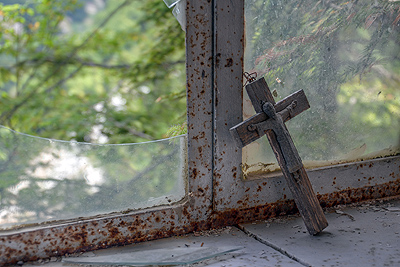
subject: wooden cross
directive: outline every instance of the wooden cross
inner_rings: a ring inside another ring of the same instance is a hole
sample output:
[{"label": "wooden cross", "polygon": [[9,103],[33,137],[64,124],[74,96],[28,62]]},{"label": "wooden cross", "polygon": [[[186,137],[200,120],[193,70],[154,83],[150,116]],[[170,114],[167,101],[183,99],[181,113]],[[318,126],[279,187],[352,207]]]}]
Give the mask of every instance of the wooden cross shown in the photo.
[{"label": "wooden cross", "polygon": [[239,147],[243,147],[256,140],[266,134],[296,203],[308,231],[312,235],[319,233],[329,225],[325,217],[322,209],[314,192],[297,150],[287,129],[284,123],[310,107],[303,90],[300,90],[280,101],[276,104],[264,78],[262,78],[247,85],[246,89],[257,114],[243,122],[231,128],[230,131]]}]

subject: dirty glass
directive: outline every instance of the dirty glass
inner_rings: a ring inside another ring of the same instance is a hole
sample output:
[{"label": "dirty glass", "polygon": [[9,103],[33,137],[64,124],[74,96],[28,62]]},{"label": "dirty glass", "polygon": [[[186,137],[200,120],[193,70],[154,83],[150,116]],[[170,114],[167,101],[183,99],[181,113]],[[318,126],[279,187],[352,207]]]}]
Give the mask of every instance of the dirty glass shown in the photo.
[{"label": "dirty glass", "polygon": [[140,143],[115,145],[111,144],[103,145],[46,139],[23,134],[16,132],[4,127],[0,127],[0,229],[5,229],[23,225],[93,216],[114,212],[126,213],[133,210],[162,205],[169,205],[182,199],[185,194],[185,169],[186,137],[182,136],[156,141]]},{"label": "dirty glass", "polygon": [[[250,73],[256,72],[259,78],[264,76],[277,101],[300,89],[304,90],[312,107],[290,121],[286,123],[306,167],[318,167],[345,162],[396,154],[399,152],[400,78],[400,1],[315,1],[245,0],[246,41],[245,58],[245,70]],[[278,169],[274,155],[268,143],[268,138],[264,137],[243,149],[243,168],[246,178],[256,178]],[[246,95],[244,105],[244,117],[247,118],[254,114],[254,110]]]}]

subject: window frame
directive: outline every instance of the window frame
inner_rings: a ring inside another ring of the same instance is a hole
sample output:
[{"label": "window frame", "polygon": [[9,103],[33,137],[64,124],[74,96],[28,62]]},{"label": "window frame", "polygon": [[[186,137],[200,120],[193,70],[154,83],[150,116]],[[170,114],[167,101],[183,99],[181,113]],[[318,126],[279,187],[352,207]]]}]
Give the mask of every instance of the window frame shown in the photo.
[{"label": "window frame", "polygon": [[55,225],[42,225],[30,227],[25,227],[19,230],[5,231],[0,234],[0,265],[17,263],[19,261],[29,261],[80,252],[101,249],[113,246],[123,245],[208,229],[214,224],[210,218],[212,213],[212,157],[213,127],[212,123],[213,71],[213,7],[214,1],[200,0],[193,1],[185,0],[187,5],[186,22],[187,85],[188,143],[188,195],[178,203],[137,211],[133,211],[127,214],[116,213],[111,216],[100,216],[94,219],[87,219],[81,218]]},{"label": "window frame", "polygon": [[[282,175],[265,179],[244,181],[241,177],[241,150],[236,147],[228,129],[242,121],[243,78],[244,36],[244,0],[184,0],[186,4],[186,57],[187,91],[188,151],[188,195],[178,203],[137,211],[133,211],[127,214],[118,213],[93,219],[78,219],[55,225],[43,225],[0,233],[0,265],[32,260],[140,242],[235,224],[246,221],[265,219],[269,217],[298,212]],[[311,182],[323,207],[400,194],[400,156],[386,158],[327,167],[308,171]]]},{"label": "window frame", "polygon": [[[244,1],[231,1],[225,5],[222,1],[216,0],[215,35],[216,55],[215,72],[214,143],[213,211],[220,214],[227,213],[233,224],[238,221],[264,219],[265,217],[288,213],[298,212],[291,195],[290,191],[282,174],[273,175],[268,178],[252,180],[241,180],[241,174],[242,152],[236,148],[228,129],[242,122],[243,96],[243,83],[241,79],[243,73],[244,39]],[[310,181],[322,207],[328,207],[338,204],[345,204],[370,199],[400,195],[400,156],[389,157],[336,165],[307,170]],[[239,69],[238,62],[242,63]]]}]

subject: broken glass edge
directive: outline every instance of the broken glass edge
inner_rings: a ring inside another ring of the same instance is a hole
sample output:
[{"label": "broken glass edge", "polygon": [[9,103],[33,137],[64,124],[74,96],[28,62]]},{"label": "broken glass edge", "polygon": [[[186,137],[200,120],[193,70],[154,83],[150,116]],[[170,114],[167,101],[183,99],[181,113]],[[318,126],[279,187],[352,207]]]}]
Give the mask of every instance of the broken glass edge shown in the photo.
[{"label": "broken glass edge", "polygon": [[19,132],[9,128],[2,125],[0,125],[0,128],[2,128],[10,131],[15,133],[16,134],[33,138],[50,141],[55,142],[67,143],[76,144],[88,145],[97,146],[123,146],[139,144],[155,143],[170,140],[182,138],[187,136],[187,134],[184,134],[167,138],[148,141],[133,143],[112,144],[100,144],[85,142],[72,141],[56,139],[41,137]]},{"label": "broken glass edge", "polygon": [[[82,209],[77,213],[67,215],[63,217],[56,216],[36,219],[15,220],[9,221],[6,216],[16,217],[21,215],[18,211],[11,210],[9,206],[0,207],[0,233],[8,232],[11,230],[18,230],[33,227],[47,225],[57,225],[73,221],[79,221],[96,218],[122,213],[124,214],[173,204],[177,204],[184,199],[187,193],[186,168],[187,170],[187,153],[186,149],[187,143],[187,135],[181,135],[174,137],[146,142],[117,144],[96,144],[83,142],[59,140],[34,136],[16,131],[0,125],[0,130],[7,132],[16,137],[20,136],[21,140],[28,140],[28,142],[38,142],[39,146],[42,142],[48,143],[52,146],[65,146],[69,147],[84,146],[93,148],[93,151],[108,149],[119,148],[128,151],[134,149],[147,150],[148,146],[159,149],[165,148],[172,149],[168,155],[160,155],[157,152],[157,157],[168,157],[166,166],[162,167],[157,163],[157,167],[151,168],[148,173],[143,173],[143,169],[148,171],[147,165],[151,165],[154,160],[154,156],[150,151],[146,155],[147,161],[146,165],[134,171],[135,176],[141,175],[140,177],[150,176],[161,167],[163,172],[165,168],[173,172],[168,180],[173,180],[166,183],[174,183],[173,189],[169,190],[161,195],[145,195],[149,197],[145,199],[141,198],[134,202],[131,199],[128,206],[126,198],[115,206],[96,209]],[[24,171],[21,173],[16,172],[16,178],[19,182],[7,189],[18,189],[18,185],[22,182],[29,181],[24,170],[29,169],[29,165],[15,166]],[[40,178],[60,181],[69,181],[71,177],[63,177],[63,172],[60,175],[44,177],[37,177],[36,180],[40,180]],[[18,153],[23,156],[26,149],[35,152],[35,148],[30,146],[23,145],[22,153]],[[87,177],[85,176],[77,178],[81,180],[85,179],[88,187],[93,186],[89,182]],[[177,166],[171,168],[171,164],[174,159],[178,159]],[[116,177],[105,175],[103,179],[107,179],[115,180]],[[135,162],[144,159],[141,157],[136,161],[134,156],[131,161]],[[83,155],[77,154],[72,157],[80,157]],[[3,215],[5,215],[3,223],[1,219]],[[7,139],[3,142],[10,143]],[[72,180],[77,180],[72,176]],[[42,198],[46,201],[47,198]],[[3,151],[7,152],[7,149]]]},{"label": "broken glass edge", "polygon": [[[65,258],[61,261],[65,263],[80,264],[107,265],[132,265],[136,266],[157,265],[169,265],[192,264],[218,256],[242,249],[244,247],[232,246],[225,246],[221,247],[208,247],[186,248],[158,249],[140,251],[136,251],[129,253],[123,253],[111,255],[106,255],[89,257],[69,258]],[[155,257],[159,259],[154,260]]]},{"label": "broken glass edge", "polygon": [[182,0],[163,0],[165,4],[166,4],[168,8],[171,8],[175,5],[180,1]]}]

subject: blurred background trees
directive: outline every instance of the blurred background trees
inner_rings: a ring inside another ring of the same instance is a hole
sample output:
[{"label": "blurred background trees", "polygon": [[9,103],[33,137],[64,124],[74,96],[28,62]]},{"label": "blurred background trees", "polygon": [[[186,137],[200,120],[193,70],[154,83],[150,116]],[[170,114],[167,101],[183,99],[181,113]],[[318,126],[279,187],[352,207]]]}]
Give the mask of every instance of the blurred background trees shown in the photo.
[{"label": "blurred background trees", "polygon": [[185,62],[184,33],[170,11],[161,0],[138,1],[134,0],[117,1],[97,0],[49,1],[43,0],[31,1],[1,1],[0,14],[0,124],[4,125],[21,132],[51,138],[99,143],[120,143],[135,142],[163,138],[169,127],[185,122]]},{"label": "blurred background trees", "polygon": [[[47,138],[104,144],[121,144],[155,140],[182,133],[186,115],[185,36],[179,24],[162,0],[30,0],[10,1],[0,1],[0,124],[24,134],[18,134],[0,126],[0,228],[16,224],[41,222],[49,220],[66,219],[148,207],[179,201],[185,194],[185,143],[183,137],[159,142],[131,145],[98,145],[82,144],[43,139]],[[37,138],[25,134],[41,137]]]}]

